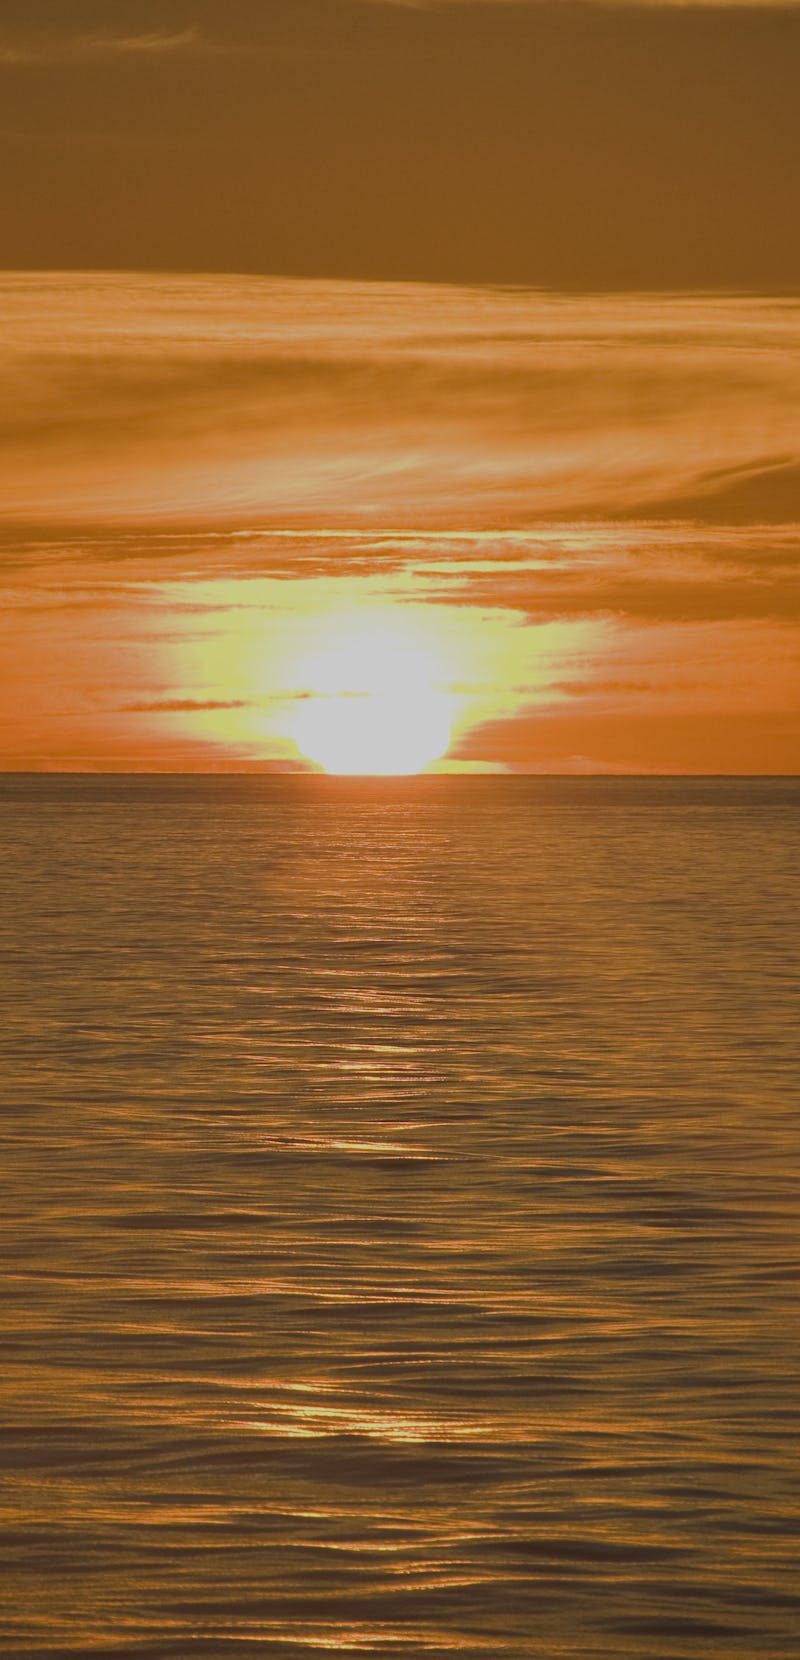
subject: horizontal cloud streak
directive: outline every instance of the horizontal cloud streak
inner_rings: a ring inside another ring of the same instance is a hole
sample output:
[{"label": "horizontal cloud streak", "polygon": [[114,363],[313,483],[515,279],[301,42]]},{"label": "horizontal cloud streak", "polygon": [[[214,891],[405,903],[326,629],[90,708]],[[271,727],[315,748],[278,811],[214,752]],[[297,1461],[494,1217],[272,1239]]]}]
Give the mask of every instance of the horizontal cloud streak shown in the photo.
[{"label": "horizontal cloud streak", "polygon": [[6,365],[0,443],[5,468],[0,503],[8,517],[45,522],[337,524],[482,526],[578,515],[681,515],[728,520],[800,518],[800,305],[797,301],[674,296],[564,297],[535,292],[247,279],[13,275],[0,279],[0,348]]},{"label": "horizontal cloud streak", "polygon": [[117,57],[149,57],[188,51],[197,52],[208,50],[207,45],[194,27],[174,32],[157,31],[138,34],[64,35],[41,35],[31,39],[0,40],[0,66],[40,66],[88,62]]},{"label": "horizontal cloud streak", "polygon": [[555,526],[524,532],[374,534],[360,531],[267,532],[172,536],[152,532],[92,538],[63,536],[57,542],[6,540],[0,552],[9,585],[4,599],[7,612],[94,610],[108,604],[129,604],[141,614],[167,607],[172,617],[199,617],[223,607],[230,613],[280,610],[301,591],[312,597],[335,580],[382,599],[508,611],[537,624],[559,619],[610,616],[629,622],[767,620],[785,623],[800,617],[800,527],[792,525],[704,526],[678,522]]},{"label": "horizontal cloud streak", "polygon": [[141,713],[145,714],[160,713],[191,713],[226,710],[241,709],[249,706],[243,699],[223,700],[180,698],[172,697],[126,704],[120,709],[120,713]]},{"label": "horizontal cloud streak", "polygon": [[116,57],[152,57],[177,53],[200,57],[246,53],[339,54],[342,50],[359,51],[359,42],[352,34],[353,20],[359,9],[364,13],[419,13],[421,23],[425,14],[469,12],[559,12],[580,20],[582,11],[611,13],[703,10],[749,12],[756,14],[798,10],[800,0],[328,0],[324,7],[311,5],[307,12],[291,3],[273,8],[233,7],[224,16],[205,5],[183,9],[192,19],[182,27],[166,28],[153,25],[153,6],[131,3],[119,8],[117,29],[76,27],[75,19],[64,15],[32,29],[22,7],[16,26],[9,29],[9,18],[0,39],[0,67],[66,65]]},{"label": "horizontal cloud streak", "polygon": [[357,585],[383,598],[505,609],[541,622],[561,617],[613,615],[629,619],[794,619],[800,610],[800,527],[792,525],[703,526],[674,522],[606,523],[555,525],[528,531],[370,533],[362,531],[234,532],[187,535],[146,532],[26,540],[7,538],[0,546],[0,558],[8,580],[6,611],[91,608],[124,602],[143,612],[168,607],[170,614],[199,616],[224,604],[229,611],[283,608],[300,589],[311,595],[334,580]]}]

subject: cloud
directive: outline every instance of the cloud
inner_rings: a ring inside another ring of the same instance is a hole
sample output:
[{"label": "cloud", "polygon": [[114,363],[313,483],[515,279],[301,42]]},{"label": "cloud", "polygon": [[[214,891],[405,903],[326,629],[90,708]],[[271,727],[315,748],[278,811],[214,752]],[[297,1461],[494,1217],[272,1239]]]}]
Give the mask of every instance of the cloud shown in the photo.
[{"label": "cloud", "polygon": [[800,525],[702,526],[677,521],[632,524],[586,523],[511,532],[442,533],[434,531],[378,536],[357,530],[163,536],[160,532],[89,540],[66,535],[53,542],[5,542],[0,562],[14,584],[3,598],[10,630],[17,630],[25,614],[92,614],[112,620],[124,608],[146,632],[162,633],[161,617],[184,637],[187,629],[223,626],[234,636],[288,626],[293,617],[349,601],[359,605],[420,604],[448,615],[479,613],[486,619],[503,614],[525,625],[605,619],[622,626],[691,622],[794,624],[800,617]]},{"label": "cloud", "polygon": [[41,65],[79,63],[118,57],[150,57],[183,52],[200,52],[206,49],[203,39],[195,27],[177,31],[154,31],[137,34],[81,34],[70,36],[43,35],[27,40],[0,42],[0,66],[37,66]]},{"label": "cloud", "polygon": [[239,699],[227,700],[176,698],[172,697],[129,703],[122,706],[119,712],[148,714],[159,713],[191,713],[241,709],[250,707],[246,700]]},{"label": "cloud", "polygon": [[77,29],[67,18],[32,30],[22,19],[0,39],[0,67],[28,67],[75,64],[122,57],[147,59],[163,55],[222,56],[257,53],[303,55],[359,50],[358,39],[353,37],[352,24],[358,11],[431,15],[463,11],[557,13],[572,15],[580,24],[581,14],[706,10],[761,14],[797,10],[800,0],[326,0],[324,5],[297,6],[297,0],[271,8],[236,5],[222,15],[202,1],[191,9],[195,18],[200,14],[206,27],[196,22],[170,29],[151,25],[153,7],[129,3],[125,27]]},{"label": "cloud", "polygon": [[536,291],[215,277],[80,276],[48,273],[0,276],[0,346],[5,366],[0,433],[0,505],[11,520],[177,526],[363,527],[381,535],[399,526],[474,530],[570,517],[684,517],[733,522],[800,520],[800,302],[793,299],[650,295],[568,297]]}]

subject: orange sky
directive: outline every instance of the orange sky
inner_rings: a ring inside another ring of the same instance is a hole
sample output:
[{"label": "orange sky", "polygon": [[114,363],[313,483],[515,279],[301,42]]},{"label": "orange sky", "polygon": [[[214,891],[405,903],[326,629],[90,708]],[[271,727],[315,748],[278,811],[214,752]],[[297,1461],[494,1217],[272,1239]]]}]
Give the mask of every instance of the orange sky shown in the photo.
[{"label": "orange sky", "polygon": [[153,7],[123,0],[111,31],[105,5],[11,4],[0,32],[5,273],[0,272],[1,446],[0,764],[6,768],[215,769],[302,766],[292,732],[299,702],[315,694],[313,661],[355,630],[401,630],[456,713],[449,766],[543,770],[795,772],[800,753],[797,631],[800,516],[800,246],[790,187],[797,101],[787,94],[799,38],[795,7],[536,6],[525,0],[460,0],[414,8],[377,0]]},{"label": "orange sky", "polygon": [[576,0],[139,0],[3,0],[0,17],[0,265],[10,267],[210,270],[353,278],[519,283],[575,290],[726,289],[784,292],[800,282],[797,158],[800,147],[800,4]]}]

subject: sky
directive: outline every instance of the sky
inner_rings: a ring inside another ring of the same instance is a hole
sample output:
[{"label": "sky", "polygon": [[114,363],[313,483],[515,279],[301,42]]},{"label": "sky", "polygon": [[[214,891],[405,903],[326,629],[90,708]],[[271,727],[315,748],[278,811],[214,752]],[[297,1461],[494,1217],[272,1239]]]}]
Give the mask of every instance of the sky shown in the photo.
[{"label": "sky", "polygon": [[588,0],[286,0],[5,0],[0,25],[0,582],[0,767],[51,770],[288,770],[307,765],[297,745],[299,710],[326,695],[320,664],[369,636],[449,700],[454,738],[441,770],[795,773],[800,753],[798,622],[800,523],[800,219],[795,208],[800,136],[800,6]]}]

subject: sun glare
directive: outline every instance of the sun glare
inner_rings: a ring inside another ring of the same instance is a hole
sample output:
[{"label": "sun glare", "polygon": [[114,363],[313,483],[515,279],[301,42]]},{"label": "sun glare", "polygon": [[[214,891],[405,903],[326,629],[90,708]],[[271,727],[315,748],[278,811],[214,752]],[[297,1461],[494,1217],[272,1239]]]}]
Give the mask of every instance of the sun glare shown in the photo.
[{"label": "sun glare", "polygon": [[435,666],[422,646],[405,638],[395,625],[373,623],[367,627],[337,630],[337,642],[322,647],[305,665],[306,686],[299,700],[293,723],[293,736],[301,753],[331,773],[386,775],[415,774],[446,753],[451,737],[451,697],[436,684]]}]

